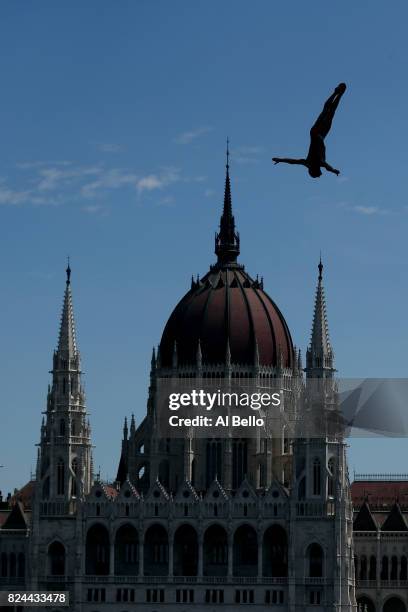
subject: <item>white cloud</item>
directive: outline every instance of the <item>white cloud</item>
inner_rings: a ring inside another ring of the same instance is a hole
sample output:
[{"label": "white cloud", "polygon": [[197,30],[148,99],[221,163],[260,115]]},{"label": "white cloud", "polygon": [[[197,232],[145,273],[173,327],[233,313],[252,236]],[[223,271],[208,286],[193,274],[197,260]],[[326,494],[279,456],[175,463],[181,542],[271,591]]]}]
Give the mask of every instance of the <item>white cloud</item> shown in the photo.
[{"label": "white cloud", "polygon": [[65,160],[55,161],[49,162],[45,161],[25,162],[20,162],[16,164],[16,168],[24,170],[34,169],[47,166],[69,166],[73,164],[73,162]]},{"label": "white cloud", "polygon": [[31,190],[21,191],[14,190],[2,184],[0,187],[0,205],[16,205],[21,204],[28,201],[30,198]]},{"label": "white cloud", "polygon": [[88,167],[84,166],[85,167],[80,167],[65,169],[61,169],[56,167],[52,167],[40,169],[38,173],[39,177],[39,181],[36,188],[40,191],[47,191],[56,189],[62,184],[67,184],[72,182],[73,180],[100,174],[103,169],[99,166],[92,166]]},{"label": "white cloud", "polygon": [[376,215],[384,215],[389,213],[389,211],[385,209],[381,208],[377,206],[366,206],[359,205],[351,207],[353,211],[363,215],[369,216]]},{"label": "white cloud", "polygon": [[144,191],[151,191],[159,189],[162,189],[167,186],[180,180],[179,171],[175,169],[170,168],[165,170],[159,174],[151,174],[140,178],[137,182],[137,188],[139,195]]},{"label": "white cloud", "polygon": [[213,129],[210,127],[201,127],[194,130],[184,132],[180,134],[175,138],[175,143],[183,145],[187,145],[189,144],[201,136],[211,131]]},{"label": "white cloud", "polygon": [[234,161],[240,164],[253,164],[259,162],[259,157],[264,151],[263,147],[257,146],[241,146],[231,149],[231,161],[234,162]]},{"label": "white cloud", "polygon": [[138,179],[138,175],[132,172],[126,170],[115,168],[116,169],[104,170],[97,179],[89,183],[85,183],[81,188],[81,194],[83,197],[90,198],[94,197],[96,193],[105,190],[113,190],[121,188],[125,186],[132,186],[136,187]]}]

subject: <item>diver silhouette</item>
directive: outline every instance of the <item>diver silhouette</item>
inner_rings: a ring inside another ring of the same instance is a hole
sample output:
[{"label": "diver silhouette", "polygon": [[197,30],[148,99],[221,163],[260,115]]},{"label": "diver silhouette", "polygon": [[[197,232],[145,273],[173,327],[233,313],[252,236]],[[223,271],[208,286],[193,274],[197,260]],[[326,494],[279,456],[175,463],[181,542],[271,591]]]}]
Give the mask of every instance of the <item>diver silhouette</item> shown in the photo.
[{"label": "diver silhouette", "polygon": [[308,168],[309,175],[314,178],[318,178],[322,175],[321,168],[325,168],[329,172],[339,175],[339,171],[326,162],[326,149],[324,140],[330,130],[335,113],[342,96],[346,90],[346,83],[340,83],[335,89],[333,94],[329,97],[325,103],[322,111],[310,131],[310,145],[307,157],[299,159],[273,157],[274,164],[283,163],[302,165]]}]

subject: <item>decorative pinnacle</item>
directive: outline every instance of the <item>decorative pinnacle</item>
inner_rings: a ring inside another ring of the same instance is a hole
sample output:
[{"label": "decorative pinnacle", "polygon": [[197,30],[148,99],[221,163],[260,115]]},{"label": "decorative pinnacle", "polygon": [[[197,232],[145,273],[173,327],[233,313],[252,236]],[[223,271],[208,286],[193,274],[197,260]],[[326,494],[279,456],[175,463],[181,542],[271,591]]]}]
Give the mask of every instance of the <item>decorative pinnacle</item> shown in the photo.
[{"label": "decorative pinnacle", "polygon": [[319,272],[319,275],[318,280],[321,281],[322,279],[323,266],[322,261],[321,253],[320,251],[320,256],[318,268]]},{"label": "decorative pinnacle", "polygon": [[220,222],[220,231],[216,234],[215,241],[215,252],[218,258],[218,263],[222,264],[235,263],[240,251],[239,235],[235,228],[235,222],[232,210],[232,206],[231,189],[229,171],[229,139],[227,139],[226,162],[226,171],[223,210]]},{"label": "decorative pinnacle", "polygon": [[226,169],[229,170],[229,139],[227,136],[226,144],[227,142],[226,155]]},{"label": "decorative pinnacle", "polygon": [[68,256],[67,260],[66,277],[66,284],[69,285],[70,283],[71,272],[70,263],[70,257]]}]

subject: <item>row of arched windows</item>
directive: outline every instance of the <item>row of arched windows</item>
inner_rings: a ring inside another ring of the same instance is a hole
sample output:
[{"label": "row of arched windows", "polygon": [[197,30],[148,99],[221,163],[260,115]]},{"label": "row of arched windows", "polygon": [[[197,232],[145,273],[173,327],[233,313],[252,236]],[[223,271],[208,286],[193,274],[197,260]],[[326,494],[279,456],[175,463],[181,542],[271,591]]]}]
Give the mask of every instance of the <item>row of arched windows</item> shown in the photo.
[{"label": "row of arched windows", "polygon": [[[391,556],[384,555],[381,559],[380,568],[380,580],[408,580],[408,566],[407,557],[405,554],[399,558],[395,555]],[[368,558],[365,554],[355,558],[355,564],[356,580],[376,580],[377,574],[377,560],[376,556],[372,555]]]},{"label": "row of arched windows", "polygon": [[[143,547],[140,546],[138,531],[133,525],[125,524],[118,529],[115,538],[114,573],[121,575],[137,575],[139,571],[140,554],[143,556],[144,575],[169,575],[169,536],[163,525],[157,524],[150,526],[144,536]],[[258,537],[254,528],[247,523],[237,528],[234,533],[231,549],[233,575],[238,576],[258,576]],[[288,545],[286,532],[280,525],[273,525],[266,530],[262,539],[261,571],[264,576],[286,577],[288,569]],[[229,551],[227,531],[220,525],[214,523],[205,531],[203,539],[203,574],[209,576],[227,576]],[[183,576],[198,575],[198,551],[199,545],[197,531],[190,525],[184,524],[175,531],[173,542],[173,574]],[[110,542],[108,530],[102,524],[95,524],[89,529],[86,539],[86,573],[92,575],[109,575],[109,556]],[[315,542],[307,548],[306,557],[305,574],[312,577],[322,577],[324,573],[324,557],[322,547]]]},{"label": "row of arched windows", "polygon": [[13,578],[17,577],[21,577],[21,578],[25,576],[25,554],[22,552],[18,553],[12,552],[10,553],[2,552],[0,556],[0,577],[9,577]]}]

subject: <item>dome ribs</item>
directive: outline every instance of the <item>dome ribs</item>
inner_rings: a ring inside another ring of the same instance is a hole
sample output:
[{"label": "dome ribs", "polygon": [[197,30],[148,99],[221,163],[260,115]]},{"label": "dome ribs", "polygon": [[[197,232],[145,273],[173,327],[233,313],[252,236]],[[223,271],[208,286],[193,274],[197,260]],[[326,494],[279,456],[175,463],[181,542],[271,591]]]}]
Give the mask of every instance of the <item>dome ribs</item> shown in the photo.
[{"label": "dome ribs", "polygon": [[[246,354],[246,360],[249,364],[253,365],[253,359],[255,352],[255,347],[256,341],[255,336],[254,323],[251,310],[248,299],[243,286],[240,281],[238,273],[233,274],[237,280],[239,288],[247,309],[249,323],[251,343],[253,349],[251,355]],[[245,280],[248,280],[248,278],[245,274]]]}]

